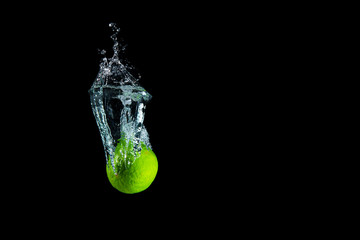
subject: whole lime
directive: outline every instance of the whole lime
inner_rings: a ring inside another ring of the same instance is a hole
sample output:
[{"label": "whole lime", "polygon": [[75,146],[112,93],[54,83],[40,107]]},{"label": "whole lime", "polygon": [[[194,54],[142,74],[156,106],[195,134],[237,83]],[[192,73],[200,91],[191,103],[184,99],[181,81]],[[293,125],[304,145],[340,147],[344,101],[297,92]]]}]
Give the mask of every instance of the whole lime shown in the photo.
[{"label": "whole lime", "polygon": [[108,178],[112,186],[121,192],[129,194],[137,193],[143,191],[149,187],[154,180],[156,176],[158,169],[158,162],[156,156],[152,150],[147,148],[144,143],[141,143],[142,150],[138,152],[134,152],[132,141],[128,142],[120,139],[115,151],[113,160],[115,169],[113,168],[110,157],[106,169]]}]

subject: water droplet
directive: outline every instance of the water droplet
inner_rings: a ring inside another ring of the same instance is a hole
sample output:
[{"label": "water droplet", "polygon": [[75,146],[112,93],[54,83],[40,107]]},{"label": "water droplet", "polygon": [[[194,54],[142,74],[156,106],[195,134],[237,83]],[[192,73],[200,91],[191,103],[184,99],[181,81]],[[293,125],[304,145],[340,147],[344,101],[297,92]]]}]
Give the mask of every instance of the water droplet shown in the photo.
[{"label": "water droplet", "polygon": [[120,83],[120,85],[126,85],[130,83],[131,85],[136,86],[138,81],[141,77],[138,73],[135,73],[135,67],[128,63],[127,59],[123,59],[123,55],[128,44],[123,43],[123,39],[121,37],[119,42],[117,38],[120,29],[116,26],[116,23],[109,23],[109,27],[111,27],[114,33],[110,36],[113,41],[113,56],[108,58],[106,56],[107,51],[103,49],[103,50],[98,49],[98,51],[102,56],[102,60],[100,64],[99,77],[106,80],[104,81],[109,84],[116,83]]},{"label": "water droplet", "polygon": [[111,27],[114,32],[118,33],[120,30],[119,26],[118,28],[116,24],[117,23],[109,23],[109,27]]}]

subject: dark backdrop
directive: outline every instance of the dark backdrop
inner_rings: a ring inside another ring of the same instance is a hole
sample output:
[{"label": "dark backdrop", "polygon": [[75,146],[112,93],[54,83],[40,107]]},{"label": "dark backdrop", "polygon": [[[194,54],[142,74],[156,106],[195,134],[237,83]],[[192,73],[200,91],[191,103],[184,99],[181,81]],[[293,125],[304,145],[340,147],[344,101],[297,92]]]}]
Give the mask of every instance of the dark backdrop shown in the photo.
[{"label": "dark backdrop", "polygon": [[[136,9],[129,8],[115,13],[104,14],[70,13],[66,15],[46,13],[41,17],[30,19],[26,26],[30,31],[26,33],[26,47],[29,58],[36,67],[33,83],[27,84],[37,88],[36,103],[31,111],[41,120],[34,120],[34,131],[41,140],[42,155],[45,159],[38,179],[44,191],[63,196],[76,196],[81,197],[103,195],[125,200],[134,199],[144,199],[158,201],[162,198],[179,199],[191,199],[203,192],[209,193],[223,190],[221,182],[226,175],[216,178],[221,171],[225,171],[229,167],[224,165],[229,160],[221,160],[227,153],[223,146],[229,140],[225,135],[236,126],[235,113],[227,110],[234,96],[225,93],[230,89],[236,87],[226,75],[229,60],[218,55],[224,51],[226,42],[231,40],[223,36],[225,23],[219,23],[210,16],[206,17],[190,12],[185,16],[180,13],[162,12],[142,15],[137,13]],[[127,45],[125,56],[141,75],[140,84],[154,97],[147,105],[144,123],[149,132],[151,144],[159,162],[159,172],[151,187],[142,193],[131,195],[122,194],[111,187],[106,177],[104,152],[99,132],[91,110],[88,91],[97,74],[101,57],[97,49],[106,49],[108,57],[112,55],[111,31],[107,24],[114,21],[121,29],[119,37]]]},{"label": "dark backdrop", "polygon": [[[311,97],[325,91],[324,84],[314,89],[314,83],[333,70],[321,68],[322,56],[331,56],[333,47],[328,41],[335,33],[318,37],[326,26],[330,29],[340,23],[328,24],[328,19],[313,12],[324,13],[325,5],[318,9],[308,6],[289,6],[272,2],[267,5],[256,2],[252,7],[215,2],[203,4],[167,3],[129,6],[120,1],[114,6],[96,1],[94,10],[90,10],[90,2],[79,6],[48,2],[10,5],[4,5],[1,24],[2,58],[1,84],[2,152],[2,200],[10,200],[2,206],[10,209],[5,222],[17,227],[22,222],[38,235],[40,227],[58,235],[70,233],[71,227],[83,233],[112,232],[119,236],[125,232],[152,234],[182,234],[187,237],[195,230],[201,234],[206,233],[239,233],[239,226],[250,225],[252,233],[269,233],[259,223],[269,227],[271,231],[291,229],[291,225],[303,227],[302,220],[317,219],[316,215],[329,216],[328,199],[316,199],[324,187],[332,185],[319,173],[332,172],[324,170],[325,164],[316,165],[316,160],[325,158],[321,147],[323,120],[316,118],[328,99],[323,97],[316,105]],[[152,185],[142,193],[131,195],[122,194],[111,187],[106,177],[104,152],[97,126],[91,110],[88,91],[98,72],[100,59],[97,49],[106,49],[110,55],[112,45],[108,25],[115,21],[121,29],[120,36],[127,45],[126,57],[142,76],[140,84],[154,96],[147,106],[144,123],[150,135],[150,140],[159,162],[159,173]],[[141,226],[150,222],[156,225],[148,231]],[[125,223],[136,227],[134,232]],[[301,224],[293,223],[294,216]],[[105,230],[98,227],[105,223]],[[113,222],[108,216],[116,217]],[[318,21],[312,16],[320,16]]]},{"label": "dark backdrop", "polygon": [[[281,145],[274,146],[278,136],[276,124],[284,125],[294,117],[289,115],[279,119],[280,107],[285,101],[276,94],[285,86],[279,82],[282,78],[298,78],[298,72],[289,70],[294,66],[288,61],[290,55],[296,54],[297,49],[289,43],[300,36],[290,33],[284,21],[271,14],[262,14],[258,8],[237,10],[230,7],[180,7],[164,9],[153,5],[151,9],[124,6],[110,10],[101,8],[96,11],[72,9],[61,11],[43,11],[20,16],[12,15],[6,27],[13,32],[6,38],[14,47],[10,65],[7,71],[21,80],[22,88],[18,88],[19,81],[7,81],[21,99],[12,110],[15,115],[20,108],[27,113],[18,118],[26,152],[39,161],[20,160],[25,177],[31,184],[31,190],[66,199],[91,199],[101,196],[127,201],[144,199],[148,202],[206,202],[217,198],[236,199],[238,195],[251,202],[255,193],[268,194],[277,187],[269,179],[277,181],[276,175],[268,170],[275,166],[270,159],[280,158],[283,152],[275,150]],[[159,172],[153,184],[144,192],[133,195],[122,194],[111,187],[106,177],[104,152],[100,136],[91,109],[88,91],[97,74],[101,57],[97,49],[105,49],[112,55],[109,22],[115,22],[121,29],[119,36],[127,46],[125,56],[141,75],[140,84],[154,97],[147,105],[144,123],[149,132],[151,144],[159,162]]]}]

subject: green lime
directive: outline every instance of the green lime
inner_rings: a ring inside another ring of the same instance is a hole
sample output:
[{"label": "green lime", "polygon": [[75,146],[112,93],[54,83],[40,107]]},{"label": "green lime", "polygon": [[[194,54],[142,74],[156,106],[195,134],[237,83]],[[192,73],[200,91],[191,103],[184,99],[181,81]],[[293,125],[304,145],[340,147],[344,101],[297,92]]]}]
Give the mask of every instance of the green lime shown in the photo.
[{"label": "green lime", "polygon": [[133,145],[131,141],[127,144],[125,140],[120,139],[118,144],[115,150],[114,157],[114,162],[115,172],[110,159],[110,157],[106,169],[108,178],[112,186],[121,192],[129,194],[136,193],[140,192],[148,188],[154,180],[156,176],[158,169],[158,162],[156,157],[154,153],[151,149],[147,149],[144,143],[141,143],[142,151],[135,153],[133,149]]}]

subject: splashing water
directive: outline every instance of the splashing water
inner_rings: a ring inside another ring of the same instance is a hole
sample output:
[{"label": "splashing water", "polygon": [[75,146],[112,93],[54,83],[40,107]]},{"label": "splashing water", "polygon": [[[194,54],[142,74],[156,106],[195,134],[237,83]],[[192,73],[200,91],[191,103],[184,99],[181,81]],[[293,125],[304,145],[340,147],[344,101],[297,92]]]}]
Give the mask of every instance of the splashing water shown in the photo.
[{"label": "splashing water", "polygon": [[114,155],[117,143],[121,138],[128,146],[131,144],[133,150],[122,154],[131,154],[136,156],[140,153],[142,148],[152,149],[146,129],[143,124],[146,104],[152,97],[147,91],[138,84],[138,79],[128,72],[128,64],[123,64],[119,57],[120,51],[124,51],[125,46],[120,46],[117,37],[120,30],[113,22],[108,25],[112,28],[113,34],[110,36],[114,43],[113,48],[113,55],[110,59],[105,57],[106,52],[104,49],[99,53],[103,56],[98,74],[92,86],[89,91],[92,109],[99,129],[105,151],[106,163],[109,164],[109,159],[116,175],[114,163]]}]

